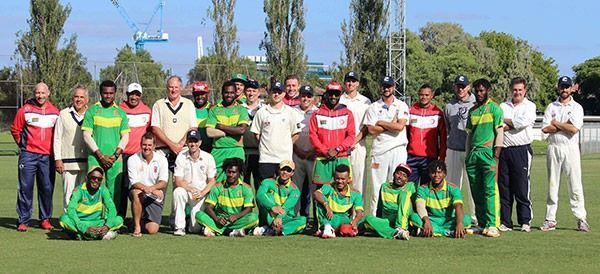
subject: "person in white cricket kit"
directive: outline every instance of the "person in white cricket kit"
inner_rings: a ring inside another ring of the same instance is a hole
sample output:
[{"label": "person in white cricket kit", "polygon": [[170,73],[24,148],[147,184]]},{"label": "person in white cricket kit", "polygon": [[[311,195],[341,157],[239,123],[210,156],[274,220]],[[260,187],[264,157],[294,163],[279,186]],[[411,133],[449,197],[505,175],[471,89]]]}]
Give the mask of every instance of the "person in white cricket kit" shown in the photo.
[{"label": "person in white cricket kit", "polygon": [[174,236],[185,236],[186,220],[185,206],[190,207],[190,222],[188,225],[188,231],[194,233],[200,233],[202,227],[197,222],[195,216],[197,212],[204,209],[204,202],[206,195],[210,192],[216,181],[216,164],[212,155],[204,151],[200,150],[201,142],[200,133],[196,130],[192,130],[188,132],[186,142],[188,150],[181,153],[177,156],[175,163],[176,165],[174,170],[175,182],[176,187],[173,193],[173,204],[175,215],[175,227]]},{"label": "person in white cricket kit", "polygon": [[[394,79],[390,76],[384,76],[380,82],[381,90],[381,99],[371,105],[366,114],[364,121],[369,133],[374,136],[371,152],[372,157],[371,172],[372,189],[380,189],[382,184],[391,180],[397,164],[407,163],[407,145],[408,141],[405,127],[409,118],[409,109],[408,104],[394,97],[395,85]],[[376,215],[377,204],[379,197],[379,192],[374,190],[371,200],[371,212]]]},{"label": "person in white cricket kit", "polygon": [[555,230],[557,223],[556,218],[556,214],[558,206],[558,195],[561,172],[565,172],[567,179],[571,209],[574,215],[578,220],[577,226],[579,231],[588,232],[590,228],[586,220],[587,215],[584,204],[584,197],[581,174],[579,143],[579,132],[583,124],[583,117],[584,113],[581,105],[575,101],[571,95],[574,91],[572,79],[566,76],[561,76],[558,82],[558,96],[557,100],[548,105],[545,111],[544,115],[542,131],[549,134],[548,139],[549,144],[547,154],[548,184],[548,191],[546,213],[546,217],[544,223],[540,226],[540,230],[545,231]]},{"label": "person in white cricket kit", "polygon": [[72,95],[72,105],[62,110],[61,111],[55,125],[53,145],[56,172],[62,174],[63,184],[63,207],[65,214],[73,191],[77,186],[86,180],[87,168],[87,158],[88,150],[83,139],[83,133],[81,127],[86,110],[89,98],[87,88],[82,85],[78,85],[73,88]]},{"label": "person in white cricket kit", "polygon": [[360,84],[358,73],[351,71],[344,76],[345,93],[340,96],[340,104],[344,104],[353,114],[355,121],[355,132],[356,134],[354,146],[352,148],[350,156],[350,160],[352,167],[352,187],[363,194],[363,199],[365,199],[365,193],[366,187],[364,183],[365,163],[367,157],[365,141],[368,132],[363,123],[364,118],[371,102],[368,98],[358,92]]}]

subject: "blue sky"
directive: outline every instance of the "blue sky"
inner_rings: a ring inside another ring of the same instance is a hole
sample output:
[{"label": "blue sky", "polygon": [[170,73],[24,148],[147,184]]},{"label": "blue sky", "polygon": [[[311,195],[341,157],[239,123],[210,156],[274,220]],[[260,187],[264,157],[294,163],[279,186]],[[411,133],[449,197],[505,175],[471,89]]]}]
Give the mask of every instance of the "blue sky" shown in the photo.
[{"label": "blue sky", "polygon": [[[562,74],[573,75],[571,67],[593,57],[600,55],[600,23],[596,13],[600,10],[600,1],[583,0],[570,2],[554,0],[497,1],[455,0],[407,0],[407,26],[412,31],[416,31],[428,22],[454,22],[462,25],[466,32],[476,35],[485,30],[492,30],[510,33],[529,42],[546,56],[554,58]],[[77,33],[79,49],[88,60],[89,68],[96,78],[100,68],[112,62],[118,49],[126,43],[133,44],[131,31],[110,0],[91,0],[69,1],[61,0],[61,3],[70,3],[73,11],[64,28],[67,34]],[[164,28],[170,35],[170,43],[147,44],[145,48],[150,51],[155,59],[172,68],[175,73],[185,74],[193,64],[196,54],[196,36],[200,35],[204,37],[205,48],[212,44],[212,24],[205,14],[210,0],[166,0]],[[339,38],[341,22],[349,17],[348,0],[305,0],[307,26],[304,31],[305,51],[311,61],[319,61],[329,64],[339,60],[342,49]],[[264,22],[263,1],[253,0],[238,0],[236,6],[236,18],[241,55],[263,55],[258,46],[265,30]],[[0,37],[6,37],[0,40],[0,65],[10,64],[8,57],[15,50],[15,33],[20,30],[26,30],[29,7],[29,0],[2,1],[3,7],[0,11]],[[122,4],[136,22],[144,22],[148,20],[158,0],[120,0]]]}]

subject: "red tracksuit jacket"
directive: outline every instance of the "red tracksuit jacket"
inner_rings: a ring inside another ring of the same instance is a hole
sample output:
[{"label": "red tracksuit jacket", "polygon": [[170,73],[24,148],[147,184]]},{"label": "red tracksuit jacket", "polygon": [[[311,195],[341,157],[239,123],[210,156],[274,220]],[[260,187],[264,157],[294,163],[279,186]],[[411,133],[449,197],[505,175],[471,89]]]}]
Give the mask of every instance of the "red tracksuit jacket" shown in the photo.
[{"label": "red tracksuit jacket", "polygon": [[337,157],[347,157],[350,149],[354,143],[355,133],[355,122],[352,113],[345,105],[339,104],[331,111],[324,103],[310,118],[309,129],[309,138],[315,150],[318,157],[324,157],[330,148],[337,148],[339,152]]},{"label": "red tracksuit jacket", "polygon": [[11,133],[16,143],[20,149],[29,152],[47,155],[51,155],[53,146],[53,129],[60,112],[54,105],[47,101],[43,108],[37,105],[35,99],[28,99],[22,107],[17,112],[13,123],[11,127]]},{"label": "red tracksuit jacket", "polygon": [[445,159],[446,155],[446,144],[447,136],[444,116],[443,111],[436,106],[432,104],[427,108],[423,108],[417,103],[410,107],[410,115],[408,135],[408,144],[407,154],[424,157]]}]

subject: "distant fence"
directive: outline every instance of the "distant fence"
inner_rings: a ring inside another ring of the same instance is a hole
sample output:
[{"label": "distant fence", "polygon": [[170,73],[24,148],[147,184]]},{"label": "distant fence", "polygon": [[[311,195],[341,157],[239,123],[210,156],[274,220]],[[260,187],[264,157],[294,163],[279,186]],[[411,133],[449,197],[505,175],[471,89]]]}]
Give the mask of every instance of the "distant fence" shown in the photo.
[{"label": "distant fence", "polygon": [[[583,154],[589,154],[600,153],[600,116],[584,116],[584,124],[580,132],[579,136],[580,152]],[[542,127],[543,116],[538,116],[534,125],[534,139],[539,140],[544,140],[547,138],[547,134],[545,134],[541,131]]]}]

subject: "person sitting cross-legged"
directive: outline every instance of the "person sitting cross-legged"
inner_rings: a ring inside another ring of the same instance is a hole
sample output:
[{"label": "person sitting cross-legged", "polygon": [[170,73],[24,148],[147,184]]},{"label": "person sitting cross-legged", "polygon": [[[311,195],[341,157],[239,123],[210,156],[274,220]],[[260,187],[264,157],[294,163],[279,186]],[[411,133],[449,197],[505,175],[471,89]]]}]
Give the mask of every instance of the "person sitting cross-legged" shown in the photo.
[{"label": "person sitting cross-legged", "polygon": [[70,236],[76,239],[83,239],[94,240],[98,239],[109,240],[114,239],[117,235],[116,231],[123,225],[123,219],[117,215],[116,208],[108,188],[102,183],[105,175],[104,169],[95,166],[87,175],[87,179],[85,183],[79,185],[73,192],[67,208],[67,212],[60,217],[60,224]]},{"label": "person sitting cross-legged", "polygon": [[211,190],[205,200],[205,207],[204,211],[199,211],[195,216],[198,223],[204,226],[204,235],[208,236],[223,235],[225,232],[230,231],[229,236],[237,236],[242,237],[246,235],[246,231],[255,227],[258,223],[258,217],[256,213],[252,212],[254,205],[254,195],[252,187],[246,183],[242,182],[240,176],[243,174],[244,164],[243,160],[236,158],[228,158],[223,163],[223,171],[226,175],[226,179],[216,184]]},{"label": "person sitting cross-legged", "polygon": [[255,228],[253,233],[255,236],[272,235],[289,235],[302,232],[306,225],[306,217],[296,215],[295,210],[296,204],[299,200],[300,196],[300,190],[291,179],[294,173],[295,165],[293,161],[289,160],[284,160],[279,164],[278,175],[275,179],[265,179],[261,184],[257,193],[257,202],[259,209],[259,227]]}]

